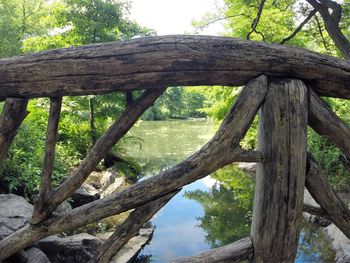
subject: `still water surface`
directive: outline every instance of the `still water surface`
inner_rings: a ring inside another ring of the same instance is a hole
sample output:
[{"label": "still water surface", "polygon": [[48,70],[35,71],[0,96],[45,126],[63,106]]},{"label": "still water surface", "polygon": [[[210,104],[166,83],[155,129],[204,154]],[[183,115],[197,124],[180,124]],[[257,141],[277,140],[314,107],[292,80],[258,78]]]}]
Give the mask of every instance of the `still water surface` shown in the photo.
[{"label": "still water surface", "polygon": [[[211,248],[228,244],[249,235],[254,183],[249,176],[245,175],[233,166],[216,172],[212,177],[207,177],[184,187],[166,206],[157,213],[151,221],[156,228],[152,240],[139,255],[137,262],[150,262],[159,263],[168,262],[176,257],[194,255]],[[208,120],[173,120],[175,121],[139,122],[128,134],[142,139],[142,147],[133,147],[129,149],[129,154],[141,163],[147,177],[176,163],[183,160],[201,147],[211,138],[215,131],[213,123]],[[320,262],[329,263],[334,262],[334,254],[329,248],[320,230],[305,223],[300,237],[298,255],[295,262]],[[214,177],[221,179],[218,182]]]}]

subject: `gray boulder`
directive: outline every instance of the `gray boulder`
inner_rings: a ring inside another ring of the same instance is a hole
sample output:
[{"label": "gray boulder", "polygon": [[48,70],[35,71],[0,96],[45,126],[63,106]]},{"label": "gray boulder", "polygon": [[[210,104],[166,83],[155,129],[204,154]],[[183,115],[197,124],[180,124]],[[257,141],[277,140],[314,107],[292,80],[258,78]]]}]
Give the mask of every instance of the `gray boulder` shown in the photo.
[{"label": "gray boulder", "polygon": [[98,191],[93,187],[86,183],[83,183],[79,189],[72,195],[72,207],[74,208],[91,202],[96,200],[100,198],[100,195]]},{"label": "gray boulder", "polygon": [[350,261],[350,240],[333,224],[332,224],[322,230],[324,231],[325,236],[329,242],[330,246],[336,253],[336,263],[349,263]]},{"label": "gray boulder", "polygon": [[34,247],[24,251],[26,252],[27,260],[28,260],[27,263],[51,263],[47,256],[40,250],[38,248],[34,248]]},{"label": "gray boulder", "polygon": [[80,263],[87,262],[90,258],[96,251],[98,247],[102,242],[101,240],[93,236],[86,233],[80,234],[63,238],[56,236],[51,236],[41,240],[37,243],[37,247],[44,252],[52,263],[59,263],[63,262],[68,263]]},{"label": "gray boulder", "polygon": [[1,194],[0,197],[0,239],[2,239],[19,229],[28,224],[31,218],[33,211],[33,205],[29,204],[24,198],[13,194]]}]

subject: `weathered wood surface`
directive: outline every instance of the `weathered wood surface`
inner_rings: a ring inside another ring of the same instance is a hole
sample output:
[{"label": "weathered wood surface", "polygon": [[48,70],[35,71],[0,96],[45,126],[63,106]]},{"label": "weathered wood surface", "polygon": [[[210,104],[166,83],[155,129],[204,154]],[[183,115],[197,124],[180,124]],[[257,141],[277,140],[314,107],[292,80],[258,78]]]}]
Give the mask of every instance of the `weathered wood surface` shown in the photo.
[{"label": "weathered wood surface", "polygon": [[301,49],[224,37],[204,36],[183,36],[179,35],[141,38],[113,43],[99,44],[49,51],[12,58],[0,60],[0,98],[13,97],[30,97],[80,95],[107,93],[113,91],[128,91],[136,89],[148,89],[172,86],[210,85],[244,85],[250,80],[262,74],[269,76],[300,78],[315,87],[316,92],[325,95],[346,98],[350,98],[350,62]]},{"label": "weathered wood surface", "polygon": [[330,219],[327,212],[323,209],[322,208],[313,206],[308,204],[304,204],[303,207],[303,212],[310,213],[308,214],[314,215],[319,217],[323,217],[330,220]]},{"label": "weathered wood surface", "polygon": [[38,223],[38,217],[42,213],[46,206],[50,205],[50,199],[52,191],[52,176],[54,165],[56,144],[58,135],[58,128],[61,110],[62,101],[62,97],[57,98],[50,98],[50,109],[46,134],[45,148],[45,152],[41,177],[40,187],[39,194],[33,198],[34,204],[34,209],[32,219],[32,223]]},{"label": "weathered wood surface", "polygon": [[253,241],[254,254],[251,262],[258,263],[267,262],[282,263],[294,262],[297,250],[299,234],[299,228],[302,212],[304,187],[306,168],[307,113],[307,89],[302,81],[291,79],[275,79],[270,81],[265,101],[259,113],[258,149],[266,156],[266,162],[257,165],[257,171],[251,236]]},{"label": "weathered wood surface", "polygon": [[28,100],[22,99],[10,98],[6,99],[0,121],[0,165],[5,158],[8,152],[12,142],[16,135],[19,127],[25,118],[28,114],[27,108]]},{"label": "weathered wood surface", "polygon": [[309,119],[309,125],[318,133],[327,137],[328,139],[339,147],[347,159],[350,160],[350,129],[332,110],[329,105],[320,98],[314,91],[310,90],[310,96]]},{"label": "weathered wood surface", "polygon": [[240,262],[247,259],[251,256],[253,252],[253,248],[251,238],[247,237],[247,238],[242,239],[231,244],[204,252],[192,257],[187,257],[181,258],[171,261],[171,263],[229,263]]},{"label": "weathered wood surface", "polygon": [[36,224],[47,218],[58,206],[61,203],[72,195],[82,184],[99,163],[119,140],[125,135],[138,119],[155,101],[164,91],[166,89],[161,89],[157,90],[149,90],[144,92],[140,97],[127,107],[123,113],[107,131],[97,141],[84,159],[70,177],[63,182],[50,196],[50,199],[44,203],[48,204],[38,211],[32,219],[32,224]]},{"label": "weathered wood surface", "polygon": [[13,234],[0,241],[0,260],[6,258],[18,250],[27,246],[44,237],[81,226],[101,219],[116,214],[141,206],[196,180],[202,178],[220,168],[230,163],[239,161],[252,162],[263,162],[264,156],[258,152],[246,152],[239,149],[239,143],[245,134],[265,97],[267,86],[267,80],[265,76],[261,76],[246,85],[217,132],[211,140],[197,152],[182,162],[169,169],[147,179],[137,183],[125,190],[77,208],[47,220],[37,225],[32,225],[24,227]]},{"label": "weathered wood surface", "polygon": [[321,206],[322,209],[326,211],[330,220],[350,239],[350,211],[346,204],[341,200],[333,190],[327,181],[324,175],[322,170],[313,156],[310,153],[308,156],[308,170],[306,176],[306,186],[308,190],[317,203]]},{"label": "weathered wood surface", "polygon": [[95,256],[90,259],[89,263],[109,263],[113,256],[118,253],[121,248],[123,248],[128,241],[139,233],[140,228],[154,216],[167,202],[179,192],[178,190],[142,206],[135,209],[129,216],[123,224],[119,226],[113,234],[99,247],[97,252]]}]

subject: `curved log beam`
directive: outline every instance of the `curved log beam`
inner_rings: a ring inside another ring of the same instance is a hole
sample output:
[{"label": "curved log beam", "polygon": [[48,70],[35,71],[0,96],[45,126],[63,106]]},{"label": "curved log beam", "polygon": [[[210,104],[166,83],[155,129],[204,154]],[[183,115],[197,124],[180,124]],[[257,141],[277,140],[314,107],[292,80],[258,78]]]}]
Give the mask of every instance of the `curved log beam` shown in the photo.
[{"label": "curved log beam", "polygon": [[350,136],[350,129],[332,110],[329,105],[325,102],[310,88],[310,96],[309,119],[309,124],[315,131],[321,135],[325,136],[333,143],[338,146],[348,160],[350,160],[350,142],[349,144]]},{"label": "curved log beam", "polygon": [[12,97],[34,97],[76,95],[98,94],[116,91],[130,91],[136,89],[148,89],[172,86],[220,85],[244,85],[250,80],[262,74],[270,76],[299,78],[312,85],[318,93],[329,96],[345,98],[350,98],[350,62],[342,60],[301,49],[224,37],[198,36],[176,36],[167,36],[142,38],[114,43],[108,43],[54,50],[7,59],[0,60],[0,98]]},{"label": "curved log beam", "polygon": [[312,196],[315,200],[327,214],[329,219],[350,239],[350,211],[346,204],[341,200],[333,190],[327,181],[323,174],[323,172],[317,162],[311,154],[308,154],[308,170],[306,176],[306,187]]},{"label": "curved log beam", "polygon": [[173,263],[229,263],[240,262],[249,258],[253,253],[253,247],[252,243],[251,238],[247,237],[235,242],[225,246],[207,251],[199,254],[197,256],[180,258],[170,262]]},{"label": "curved log beam", "polygon": [[169,169],[147,179],[139,182],[120,192],[111,195],[103,199],[95,201],[67,212],[63,214],[46,220],[36,225],[32,225],[26,226],[0,241],[0,261],[8,257],[17,251],[31,244],[44,237],[94,222],[106,217],[116,214],[138,207],[178,189],[185,185],[201,178],[230,163],[239,161],[262,162],[263,156],[257,152],[247,153],[239,149],[239,144],[249,127],[265,97],[267,89],[267,79],[264,75],[260,77],[252,81],[245,86],[236,102],[227,115],[220,128],[211,140],[197,152],[182,162]]}]

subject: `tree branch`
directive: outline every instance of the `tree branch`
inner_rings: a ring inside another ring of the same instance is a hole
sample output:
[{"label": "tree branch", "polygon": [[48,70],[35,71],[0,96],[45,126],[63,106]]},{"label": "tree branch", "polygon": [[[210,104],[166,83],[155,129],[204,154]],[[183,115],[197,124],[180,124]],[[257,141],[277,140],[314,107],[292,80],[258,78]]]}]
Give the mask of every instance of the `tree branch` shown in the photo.
[{"label": "tree branch", "polygon": [[330,51],[326,41],[324,37],[322,27],[320,22],[317,16],[315,16],[315,19],[317,23],[318,30],[322,40],[322,43],[324,47],[328,52]]},{"label": "tree branch", "polygon": [[313,9],[309,14],[299,25],[293,32],[292,34],[291,34],[287,37],[281,40],[280,44],[283,44],[287,42],[296,36],[302,29],[311,19],[316,13],[318,11],[315,9]]},{"label": "tree branch", "polygon": [[[339,26],[339,23],[341,19],[342,13],[342,9],[341,5],[331,0],[307,0],[307,2],[315,8],[321,15],[325,25],[326,30],[340,52],[345,59],[350,59],[350,42],[345,36],[342,32]],[[329,14],[329,9],[331,9],[333,13]]]},{"label": "tree branch", "polygon": [[251,26],[251,30],[248,33],[246,37],[249,41],[250,38],[250,35],[254,32],[258,33],[261,34],[263,34],[256,31],[256,29],[260,20],[262,13],[266,0],[261,0],[260,5],[259,3],[258,11],[256,17],[253,21]]}]

